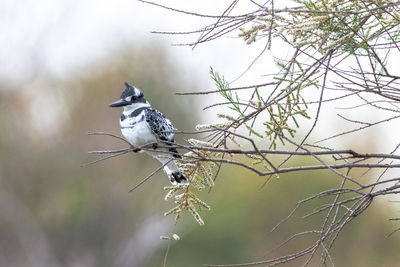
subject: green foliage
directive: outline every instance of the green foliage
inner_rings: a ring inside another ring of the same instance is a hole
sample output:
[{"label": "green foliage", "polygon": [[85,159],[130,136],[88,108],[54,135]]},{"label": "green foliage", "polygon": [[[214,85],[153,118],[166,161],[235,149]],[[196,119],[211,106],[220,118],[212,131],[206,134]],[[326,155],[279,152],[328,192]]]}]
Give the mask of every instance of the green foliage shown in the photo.
[{"label": "green foliage", "polygon": [[[306,88],[312,86],[318,88],[317,81],[309,79],[305,82],[297,82],[296,80],[284,78],[275,77],[276,80],[289,83],[289,86],[281,90],[281,93],[285,96],[282,101],[276,101],[267,108],[269,115],[269,120],[263,123],[267,128],[266,135],[271,139],[271,147],[275,149],[277,144],[276,143],[278,138],[283,145],[285,144],[281,136],[285,132],[289,133],[291,137],[295,137],[296,129],[300,127],[297,117],[310,118],[307,112],[308,107],[304,99],[301,95],[301,91]],[[292,121],[295,127],[289,122]],[[277,65],[281,66],[278,61]],[[283,69],[287,69],[284,65]]]},{"label": "green foliage", "polygon": [[169,186],[163,188],[168,191],[167,195],[165,196],[165,200],[174,199],[176,206],[163,214],[167,216],[175,213],[175,221],[178,221],[183,211],[189,211],[190,213],[199,224],[200,225],[204,225],[204,222],[201,217],[197,210],[202,211],[200,210],[205,209],[210,210],[211,208],[205,202],[201,200],[186,186]]},{"label": "green foliage", "polygon": [[[395,10],[390,11],[380,9],[394,3],[390,1],[355,1],[333,0],[295,0],[300,5],[295,8],[287,8],[285,12],[273,13],[267,8],[264,13],[253,20],[253,24],[248,28],[240,28],[239,36],[250,44],[263,37],[268,37],[268,42],[271,43],[271,37],[281,37],[293,47],[310,54],[317,52],[321,54],[359,56],[367,56],[374,70],[378,74],[384,74],[390,49],[378,49],[374,46],[378,44],[396,43],[400,41],[399,29],[400,13]],[[299,125],[299,117],[308,118],[307,106],[301,94],[302,89],[312,86],[318,87],[318,81],[317,72],[307,73],[307,66],[299,62],[297,56],[292,59],[297,69],[292,64],[289,70],[287,63],[276,60],[277,65],[281,71],[273,78],[280,83],[276,88],[281,91],[281,96],[268,95],[269,103],[263,103],[257,87],[255,93],[258,99],[257,108],[268,110],[269,118],[262,123],[268,128],[264,135],[270,138],[272,148],[276,148],[277,140],[284,144],[281,134],[287,133],[293,138]],[[366,82],[376,82],[382,79],[380,75],[369,76],[364,74]],[[261,138],[262,134],[255,132],[253,128],[244,123],[249,132]],[[234,99],[226,97],[232,104],[231,109],[237,110]],[[217,72],[211,71],[212,77],[221,79]],[[220,83],[216,83],[221,93],[225,91],[227,87],[221,88]],[[364,71],[351,68],[356,75]],[[244,117],[242,110],[239,114]]]},{"label": "green foliage", "polygon": [[[178,165],[190,182],[190,186],[170,186],[163,188],[168,191],[165,197],[165,201],[173,200],[176,206],[163,214],[166,216],[174,214],[176,223],[180,219],[182,212],[188,211],[200,225],[204,225],[204,222],[199,213],[199,211],[206,210],[211,210],[210,206],[200,199],[193,191],[194,190],[200,191],[207,187],[211,188],[214,186],[213,175],[213,169],[216,165],[216,163],[209,161],[205,161],[193,160],[199,158],[206,159],[217,155],[219,154],[199,149],[197,152],[190,151],[183,156],[184,161],[178,163]],[[187,140],[193,145],[200,147],[213,147],[212,144],[200,140],[192,139]]]},{"label": "green foliage", "polygon": [[[255,87],[253,94],[258,100],[255,102],[249,101],[249,105],[261,111],[268,110],[268,117],[262,124],[267,128],[264,134],[257,131],[251,126],[246,123],[247,118],[243,111],[239,108],[238,101],[239,98],[237,92],[234,99],[231,91],[229,91],[229,85],[219,73],[210,68],[210,73],[221,95],[230,102],[229,108],[237,112],[239,116],[239,121],[242,117],[244,127],[252,134],[260,138],[269,138],[270,142],[270,148],[276,149],[278,140],[284,145],[284,141],[281,136],[285,133],[289,133],[293,137],[300,126],[298,122],[298,117],[302,117],[310,120],[310,118],[307,112],[308,107],[304,99],[301,95],[301,91],[306,88],[313,86],[318,88],[318,80],[313,78],[318,73],[316,72],[304,81],[298,81],[293,77],[293,73],[287,69],[286,65],[279,61],[275,63],[284,71],[281,73],[290,73],[290,75],[283,74],[273,78],[282,84],[285,83],[287,84],[273,100],[265,104],[258,87]],[[239,127],[237,120],[230,115],[219,114],[219,116],[232,122],[232,127],[235,128]]]},{"label": "green foliage", "polygon": [[210,74],[212,79],[214,80],[215,84],[219,91],[222,96],[232,104],[231,109],[237,112],[243,116],[244,116],[240,108],[239,99],[238,95],[235,91],[235,95],[229,88],[229,83],[225,80],[223,76],[220,76],[218,72],[214,71],[212,67],[210,67]]},{"label": "green foliage", "polygon": [[[298,0],[297,3],[301,5],[299,9],[305,12],[290,12],[285,16],[266,12],[266,13],[258,18],[256,23],[247,29],[241,27],[239,37],[243,38],[248,44],[255,42],[257,37],[276,36],[284,35],[286,38],[291,37],[295,47],[311,46],[321,53],[325,53],[330,50],[360,55],[371,53],[371,49],[367,44],[369,41],[376,40],[383,34],[394,28],[398,28],[400,15],[396,10],[391,14],[375,11],[373,15],[369,10],[378,8],[389,3],[382,1],[372,1],[367,3],[362,1],[322,0]],[[392,36],[390,41],[398,41],[399,36]]]}]

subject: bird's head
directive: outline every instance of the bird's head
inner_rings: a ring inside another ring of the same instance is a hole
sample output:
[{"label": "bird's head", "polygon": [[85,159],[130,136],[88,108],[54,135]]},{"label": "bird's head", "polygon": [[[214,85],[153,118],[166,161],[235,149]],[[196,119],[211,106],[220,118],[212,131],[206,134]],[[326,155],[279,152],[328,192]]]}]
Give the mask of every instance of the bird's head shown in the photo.
[{"label": "bird's head", "polygon": [[109,105],[111,107],[118,107],[133,106],[136,104],[142,103],[146,104],[147,102],[144,98],[143,92],[139,89],[133,86],[126,82],[125,83],[126,88],[125,89],[121,95],[120,99],[114,102]]}]

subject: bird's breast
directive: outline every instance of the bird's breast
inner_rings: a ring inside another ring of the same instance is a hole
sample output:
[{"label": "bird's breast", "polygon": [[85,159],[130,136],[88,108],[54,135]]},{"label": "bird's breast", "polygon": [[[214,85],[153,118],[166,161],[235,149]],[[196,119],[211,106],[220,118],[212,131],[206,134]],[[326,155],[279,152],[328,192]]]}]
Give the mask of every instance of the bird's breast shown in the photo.
[{"label": "bird's breast", "polygon": [[129,117],[125,119],[120,121],[121,129],[122,134],[128,142],[134,146],[139,146],[152,143],[157,142],[157,140],[152,131],[150,127],[146,121],[144,115],[133,118]]}]

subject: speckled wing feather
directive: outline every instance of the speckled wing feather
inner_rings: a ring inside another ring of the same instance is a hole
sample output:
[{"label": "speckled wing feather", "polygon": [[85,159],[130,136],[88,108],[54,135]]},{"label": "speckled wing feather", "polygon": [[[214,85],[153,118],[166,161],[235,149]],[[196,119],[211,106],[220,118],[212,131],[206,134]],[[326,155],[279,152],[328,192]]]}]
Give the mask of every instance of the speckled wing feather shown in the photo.
[{"label": "speckled wing feather", "polygon": [[[145,115],[146,121],[149,125],[152,131],[157,135],[160,140],[171,142],[174,142],[174,132],[173,134],[174,129],[175,129],[170,121],[160,112],[154,109],[148,109],[145,111]],[[172,147],[167,150],[171,152],[172,152],[172,156],[176,158],[181,158],[176,148]]]},{"label": "speckled wing feather", "polygon": [[158,110],[152,109],[147,109],[145,112],[145,118],[151,129],[158,137],[161,140],[172,142],[174,142],[174,134],[173,132],[174,128],[170,121],[160,112]]}]

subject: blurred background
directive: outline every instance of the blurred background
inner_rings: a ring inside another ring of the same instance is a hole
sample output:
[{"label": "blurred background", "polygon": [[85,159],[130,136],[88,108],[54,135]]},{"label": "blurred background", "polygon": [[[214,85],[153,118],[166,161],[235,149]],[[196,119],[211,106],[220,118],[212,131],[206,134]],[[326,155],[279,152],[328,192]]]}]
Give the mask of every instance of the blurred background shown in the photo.
[{"label": "blurred background", "polygon": [[[164,113],[181,130],[193,130],[196,124],[215,120],[214,111],[203,112],[202,107],[216,100],[208,97],[176,96],[175,92],[187,92],[215,89],[208,74],[210,65],[233,79],[240,74],[258,53],[257,44],[250,49],[243,41],[226,38],[191,49],[170,44],[188,41],[185,36],[163,36],[151,34],[152,30],[190,30],[201,26],[199,18],[182,16],[135,1],[57,1],[21,1],[3,0],[0,5],[0,149],[0,266],[70,266],[74,267],[107,266],[161,266],[168,242],[158,237],[173,233],[174,217],[164,217],[163,213],[172,207],[172,203],[164,201],[163,186],[170,184],[162,171],[133,193],[128,193],[129,189],[158,166],[158,162],[143,154],[130,154],[85,167],[80,166],[96,158],[86,154],[89,150],[123,148],[125,144],[108,137],[88,136],[87,132],[102,131],[119,134],[119,119],[121,110],[108,108],[108,104],[118,99],[123,89],[123,82],[127,81],[142,89],[152,105]],[[201,198],[211,206],[212,210],[201,214],[207,224],[201,228],[190,215],[184,216],[175,230],[182,240],[173,242],[169,253],[168,266],[199,266],[204,263],[241,263],[285,254],[304,248],[308,239],[299,239],[276,251],[268,252],[291,234],[315,228],[321,218],[300,219],[302,212],[275,232],[270,234],[271,228],[288,214],[298,200],[338,184],[327,172],[307,172],[282,176],[261,189],[264,179],[245,170],[226,166],[222,170],[215,187],[210,194],[203,192]],[[397,251],[400,235],[385,238],[397,225],[387,220],[397,214],[396,204],[387,202],[374,204],[367,212],[348,226],[337,241],[333,254],[337,266],[398,266],[400,256]],[[197,12],[221,14],[230,1],[202,1],[195,6]],[[164,1],[187,11],[194,8],[190,1]],[[253,74],[248,74],[241,82],[253,81]],[[355,142],[362,151],[367,143]],[[254,67],[266,72],[261,63]],[[248,2],[242,10],[253,8]],[[182,142],[186,136],[178,136],[178,140]],[[287,266],[296,266],[295,262]]]}]

